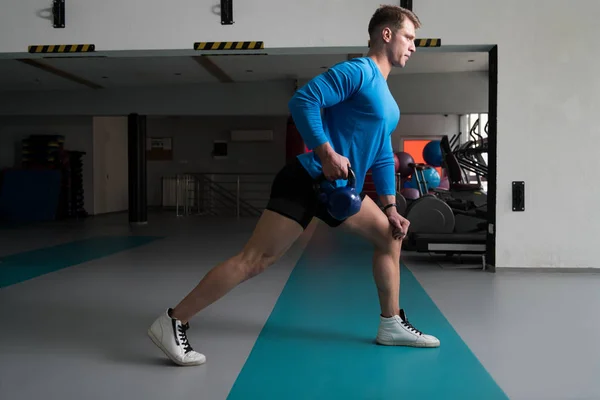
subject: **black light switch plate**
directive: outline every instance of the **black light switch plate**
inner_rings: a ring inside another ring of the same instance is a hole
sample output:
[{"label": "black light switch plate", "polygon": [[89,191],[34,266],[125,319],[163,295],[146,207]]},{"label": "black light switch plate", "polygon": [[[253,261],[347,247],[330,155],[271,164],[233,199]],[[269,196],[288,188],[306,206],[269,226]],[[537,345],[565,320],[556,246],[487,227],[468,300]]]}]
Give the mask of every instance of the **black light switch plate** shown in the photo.
[{"label": "black light switch plate", "polygon": [[525,210],[525,182],[521,181],[512,181],[512,205],[513,211],[517,212],[521,212]]}]

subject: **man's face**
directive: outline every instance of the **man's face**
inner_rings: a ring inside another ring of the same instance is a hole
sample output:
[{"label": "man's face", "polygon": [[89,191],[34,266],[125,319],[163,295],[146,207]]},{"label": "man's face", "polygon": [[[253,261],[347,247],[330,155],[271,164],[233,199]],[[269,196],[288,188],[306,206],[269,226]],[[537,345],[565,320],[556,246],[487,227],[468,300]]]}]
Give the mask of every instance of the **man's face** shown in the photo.
[{"label": "man's face", "polygon": [[414,42],[416,37],[414,24],[407,18],[403,23],[403,27],[396,32],[391,34],[391,38],[388,44],[388,56],[392,65],[397,66],[404,67],[409,58],[416,50]]}]

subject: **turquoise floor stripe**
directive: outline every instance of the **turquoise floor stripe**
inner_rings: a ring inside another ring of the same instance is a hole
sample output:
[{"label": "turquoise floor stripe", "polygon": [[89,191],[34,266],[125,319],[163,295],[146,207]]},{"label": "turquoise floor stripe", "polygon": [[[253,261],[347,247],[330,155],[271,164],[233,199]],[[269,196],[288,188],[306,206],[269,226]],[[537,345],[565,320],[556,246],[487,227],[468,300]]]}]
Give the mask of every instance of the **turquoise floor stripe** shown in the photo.
[{"label": "turquoise floor stripe", "polygon": [[442,346],[436,349],[421,349],[379,346],[374,343],[379,317],[379,305],[371,271],[371,252],[369,247],[348,236],[333,240],[329,234],[318,231],[292,273],[253,349],[233,386],[228,399],[287,399],[362,399],[506,399],[507,397],[445,318],[409,270],[403,266],[401,270],[401,305],[406,309],[409,319],[417,327],[440,338]]},{"label": "turquoise floor stripe", "polygon": [[0,288],[22,282],[42,275],[109,255],[149,243],[160,238],[152,236],[135,236],[111,237],[99,237],[81,240],[59,245],[16,254],[0,258]]}]

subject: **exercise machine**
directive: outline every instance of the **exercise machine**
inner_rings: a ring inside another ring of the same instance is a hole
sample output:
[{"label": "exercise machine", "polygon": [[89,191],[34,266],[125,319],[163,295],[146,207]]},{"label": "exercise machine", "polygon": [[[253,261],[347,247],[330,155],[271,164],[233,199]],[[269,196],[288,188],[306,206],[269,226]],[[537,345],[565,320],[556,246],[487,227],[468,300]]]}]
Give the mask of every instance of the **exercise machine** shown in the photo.
[{"label": "exercise machine", "polygon": [[[468,177],[464,172],[460,162],[456,154],[461,149],[452,150],[448,137],[444,136],[440,142],[440,145],[444,159],[444,166],[448,176],[449,186],[448,193],[451,198],[467,203],[462,206],[454,205],[458,208],[466,207],[469,209],[477,208],[483,211],[487,211],[487,196],[480,179],[475,183],[468,183]],[[482,177],[487,180],[487,170]]]},{"label": "exercise machine", "polygon": [[487,211],[485,207],[477,206],[472,200],[456,199],[450,191],[437,188],[430,189],[423,172],[432,167],[424,164],[413,164],[415,178],[418,183],[418,189],[419,197],[414,200],[408,200],[405,215],[411,222],[411,232],[440,233],[466,233],[477,232],[485,229],[487,221]]},{"label": "exercise machine", "polygon": [[447,173],[450,186],[448,190],[434,188],[429,189],[423,175],[424,169],[432,167],[424,164],[414,164],[413,167],[421,196],[407,205],[405,216],[411,223],[408,237],[404,241],[405,249],[419,252],[444,254],[448,256],[467,254],[481,255],[483,268],[485,270],[485,259],[487,235],[487,196],[483,192],[480,184],[464,183],[462,168],[451,148],[448,136],[443,136],[441,144],[444,161],[443,166]]},{"label": "exercise machine", "polygon": [[[444,145],[443,152],[452,152],[455,156],[460,166],[464,171],[464,175],[466,183],[472,182],[467,172],[473,173],[478,184],[482,186],[482,181],[487,181],[488,168],[487,164],[482,155],[488,153],[488,139],[477,132],[479,124],[479,119],[473,125],[469,133],[469,140],[458,146],[458,141],[460,134],[453,137],[449,142],[441,143]],[[487,136],[489,123],[485,126],[484,130]]]}]

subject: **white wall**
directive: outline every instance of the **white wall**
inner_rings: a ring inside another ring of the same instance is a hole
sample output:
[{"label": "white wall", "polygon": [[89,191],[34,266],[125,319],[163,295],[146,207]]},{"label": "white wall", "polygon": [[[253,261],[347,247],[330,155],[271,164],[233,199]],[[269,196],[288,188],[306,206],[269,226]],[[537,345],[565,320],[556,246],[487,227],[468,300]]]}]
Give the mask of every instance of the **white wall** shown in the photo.
[{"label": "white wall", "polygon": [[[592,49],[597,31],[594,25],[600,12],[600,3],[579,1],[566,4],[557,0],[548,0],[542,3],[517,1],[491,2],[460,0],[449,2],[418,0],[414,8],[426,25],[419,35],[443,37],[444,43],[497,43],[499,58],[498,133],[497,261],[498,267],[600,267],[593,249],[600,234],[599,216],[594,212],[600,192],[600,186],[589,184],[589,175],[579,171],[597,171],[598,127],[594,114],[600,107],[600,77],[597,72],[600,66],[600,59]],[[511,184],[512,180],[524,180],[526,184],[525,213],[511,212]],[[566,162],[574,162],[577,168],[567,167]]]},{"label": "white wall", "polygon": [[[290,80],[274,82],[190,85],[167,88],[130,88],[115,90],[75,90],[47,92],[8,92],[0,97],[0,115],[53,115],[57,114],[106,116],[125,115],[133,112],[150,115],[233,115],[285,115],[289,113],[288,102],[294,91],[294,81]],[[429,113],[434,114],[483,112],[487,111],[487,102],[488,84],[487,73],[477,72],[466,73],[397,75],[390,78],[389,86],[403,113]]]},{"label": "white wall", "polygon": [[[259,173],[274,174],[285,164],[285,143],[287,124],[287,116],[235,116],[231,117],[215,116],[205,116],[200,117],[184,116],[180,117],[149,117],[147,121],[147,137],[172,137],[173,160],[165,161],[147,161],[148,193],[148,206],[161,206],[161,177],[182,173]],[[224,159],[216,159],[211,156],[214,140],[229,141],[231,129],[250,130],[273,130],[273,142],[228,142],[228,157]]]},{"label": "white wall", "polygon": [[99,214],[124,211],[128,210],[128,126],[127,117],[93,117],[93,144],[94,164],[93,168],[94,184],[93,192],[94,200],[94,207],[93,214]]},{"label": "white wall", "polygon": [[83,180],[85,208],[88,213],[93,213],[94,206],[93,189],[93,151],[92,128],[92,117],[70,117],[52,116],[36,117],[0,117],[0,169],[20,166],[21,140],[32,134],[58,134],[66,136],[64,146],[66,150],[82,151],[87,153],[83,157]]},{"label": "white wall", "polygon": [[[303,3],[271,0],[255,0],[251,2],[234,2],[233,10],[235,24],[222,26],[219,12],[215,14],[212,9],[219,5],[218,1],[179,0],[171,5],[159,0],[80,0],[66,3],[66,29],[54,29],[51,21],[36,15],[39,11],[51,7],[51,2],[44,0],[17,0],[5,5],[0,16],[0,52],[27,52],[27,46],[35,44],[55,44],[88,43],[95,44],[98,50],[135,50],[192,49],[195,41],[241,41],[262,40],[267,47],[356,45],[367,46],[366,26],[371,15],[380,2],[375,0],[326,0],[324,5],[320,0],[308,0]],[[356,30],[355,25],[362,27]]]},{"label": "white wall", "polygon": [[462,114],[488,111],[488,72],[465,72],[463,73],[431,74],[414,74],[394,76],[389,79],[390,89],[401,110],[402,114],[412,113],[423,114]]}]

